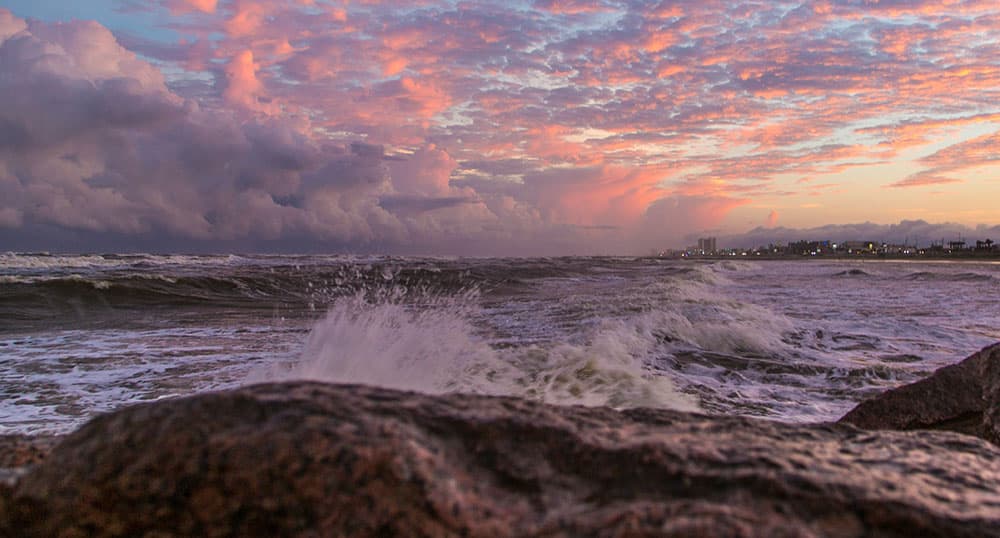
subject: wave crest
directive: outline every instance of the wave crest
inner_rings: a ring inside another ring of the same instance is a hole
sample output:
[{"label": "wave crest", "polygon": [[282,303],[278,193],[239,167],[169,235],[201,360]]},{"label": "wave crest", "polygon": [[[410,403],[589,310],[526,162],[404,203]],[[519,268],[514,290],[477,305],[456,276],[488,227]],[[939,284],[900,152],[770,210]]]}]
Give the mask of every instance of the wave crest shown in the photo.
[{"label": "wave crest", "polygon": [[561,343],[550,347],[535,345],[512,348],[494,348],[473,322],[479,311],[474,291],[448,297],[410,294],[403,291],[374,298],[361,293],[337,300],[324,318],[315,324],[297,361],[250,375],[249,382],[296,379],[365,384],[430,393],[458,392],[516,396],[558,404],[605,405],[619,408],[648,406],[695,410],[698,406],[691,397],[678,392],[668,378],[648,370],[657,341],[649,328],[624,321],[610,321],[600,327],[582,344]]}]

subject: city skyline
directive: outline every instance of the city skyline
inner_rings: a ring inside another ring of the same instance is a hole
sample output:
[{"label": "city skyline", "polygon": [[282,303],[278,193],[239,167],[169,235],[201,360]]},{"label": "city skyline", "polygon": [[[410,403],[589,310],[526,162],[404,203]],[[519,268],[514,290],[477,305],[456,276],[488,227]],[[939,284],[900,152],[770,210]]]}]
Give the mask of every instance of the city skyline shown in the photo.
[{"label": "city skyline", "polygon": [[667,255],[676,257],[695,256],[734,256],[738,255],[775,256],[843,256],[848,255],[861,256],[866,255],[895,256],[920,256],[937,257],[959,255],[970,255],[993,258],[1000,257],[1000,246],[990,238],[969,241],[962,239],[933,241],[927,244],[922,244],[918,241],[897,243],[869,239],[865,240],[858,239],[838,240],[808,238],[785,242],[771,242],[750,247],[740,247],[729,245],[718,246],[717,237],[703,237],[697,239],[697,244],[681,249],[669,249],[653,253],[660,256]]},{"label": "city skyline", "polygon": [[711,235],[747,246],[763,237],[851,236],[937,240],[956,236],[1000,238],[1000,59],[1000,6],[986,1],[817,1],[813,2],[545,0],[506,3],[438,1],[374,2],[191,0],[60,2],[53,0],[7,0],[0,13],[0,250],[324,250],[467,254],[641,253]]}]

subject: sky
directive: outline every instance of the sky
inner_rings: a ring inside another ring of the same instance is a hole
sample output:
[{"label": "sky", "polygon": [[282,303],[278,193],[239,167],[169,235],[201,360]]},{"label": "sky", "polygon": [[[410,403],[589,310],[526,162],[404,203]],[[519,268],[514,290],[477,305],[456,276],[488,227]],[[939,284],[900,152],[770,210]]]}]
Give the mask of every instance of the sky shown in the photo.
[{"label": "sky", "polygon": [[0,250],[338,251],[469,255],[635,254],[691,244],[700,236],[719,236],[734,245],[777,239],[932,240],[1000,236],[1000,4],[994,1],[932,0],[745,1],[699,0],[326,1],[322,0],[0,0]]}]

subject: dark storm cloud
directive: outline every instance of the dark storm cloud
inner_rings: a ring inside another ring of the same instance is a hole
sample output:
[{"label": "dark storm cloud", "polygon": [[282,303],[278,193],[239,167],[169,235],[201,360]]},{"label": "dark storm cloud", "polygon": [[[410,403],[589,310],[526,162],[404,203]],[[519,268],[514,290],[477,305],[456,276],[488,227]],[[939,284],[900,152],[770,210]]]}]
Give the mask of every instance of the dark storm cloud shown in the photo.
[{"label": "dark storm cloud", "polygon": [[457,206],[463,204],[477,203],[480,201],[474,198],[457,196],[443,197],[426,197],[406,195],[384,195],[379,198],[379,205],[393,213],[402,214],[417,214],[429,211]]}]

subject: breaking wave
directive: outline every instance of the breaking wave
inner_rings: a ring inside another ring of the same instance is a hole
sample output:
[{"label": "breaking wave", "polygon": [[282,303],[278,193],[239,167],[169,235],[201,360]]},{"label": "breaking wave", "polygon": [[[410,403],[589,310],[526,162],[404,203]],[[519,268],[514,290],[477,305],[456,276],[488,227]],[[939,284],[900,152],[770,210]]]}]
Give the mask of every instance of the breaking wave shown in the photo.
[{"label": "breaking wave", "polygon": [[866,277],[873,276],[872,273],[867,272],[861,269],[853,268],[855,269],[851,269],[838,272],[833,275],[835,277]]},{"label": "breaking wave", "polygon": [[919,271],[908,274],[904,278],[908,280],[919,281],[926,281],[965,282],[989,282],[997,280],[994,275],[968,271],[960,272],[943,272]]},{"label": "breaking wave", "polygon": [[659,341],[650,327],[623,321],[610,321],[595,329],[583,344],[559,343],[549,346],[536,345],[495,349],[472,320],[479,314],[473,291],[454,296],[422,296],[417,301],[396,292],[373,302],[363,294],[337,300],[325,318],[315,324],[298,360],[251,375],[250,382],[297,379],[366,384],[431,393],[457,392],[514,396],[561,404],[604,405],[620,408],[646,406],[696,410],[695,399],[678,392],[668,378],[651,371],[652,351]]}]

